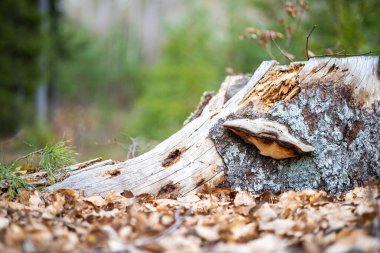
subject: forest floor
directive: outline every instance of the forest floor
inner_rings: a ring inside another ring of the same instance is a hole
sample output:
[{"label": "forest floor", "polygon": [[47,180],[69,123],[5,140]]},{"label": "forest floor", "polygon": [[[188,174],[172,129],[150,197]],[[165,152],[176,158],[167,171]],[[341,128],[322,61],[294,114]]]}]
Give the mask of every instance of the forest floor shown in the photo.
[{"label": "forest floor", "polygon": [[148,194],[137,196],[128,191],[121,193],[109,193],[104,198],[97,195],[86,197],[77,192],[68,189],[56,191],[52,193],[33,191],[23,191],[16,201],[7,200],[7,193],[0,196],[0,252],[311,252],[380,252],[380,185],[372,183],[372,186],[357,188],[341,196],[332,196],[320,191],[307,190],[302,192],[291,191],[280,194],[265,193],[260,195],[252,195],[244,191],[238,192],[227,189],[209,189],[202,193],[196,193],[174,199],[166,198],[156,198]]}]

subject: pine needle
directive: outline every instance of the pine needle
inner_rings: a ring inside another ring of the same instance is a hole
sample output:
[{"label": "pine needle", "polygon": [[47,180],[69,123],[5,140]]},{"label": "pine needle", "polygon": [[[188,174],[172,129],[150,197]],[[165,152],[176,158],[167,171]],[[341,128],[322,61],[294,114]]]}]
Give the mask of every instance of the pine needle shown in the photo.
[{"label": "pine needle", "polygon": [[39,165],[47,174],[49,180],[54,181],[54,175],[59,169],[64,167],[75,163],[75,158],[74,160],[75,152],[72,147],[66,145],[66,142],[62,141],[53,144],[49,144],[44,147],[41,153]]},{"label": "pine needle", "polygon": [[74,158],[76,154],[72,147],[67,145],[66,146],[67,142],[61,141],[54,144],[48,144],[42,149],[35,151],[16,159],[10,164],[4,164],[0,163],[0,186],[2,190],[7,189],[9,194],[11,198],[16,198],[23,189],[33,188],[33,186],[29,184],[26,178],[22,174],[18,172],[20,161],[27,160],[30,164],[35,158],[39,158],[39,162],[37,168],[42,170],[46,172],[48,179],[53,182],[56,181],[54,177],[58,170],[62,168],[75,163],[76,162]]},{"label": "pine needle", "polygon": [[13,164],[9,165],[1,164],[0,162],[0,168],[1,188],[4,189],[8,189],[9,194],[11,198],[15,198],[19,194],[21,190],[29,188],[30,186],[26,179],[21,176],[16,170],[16,166]]}]

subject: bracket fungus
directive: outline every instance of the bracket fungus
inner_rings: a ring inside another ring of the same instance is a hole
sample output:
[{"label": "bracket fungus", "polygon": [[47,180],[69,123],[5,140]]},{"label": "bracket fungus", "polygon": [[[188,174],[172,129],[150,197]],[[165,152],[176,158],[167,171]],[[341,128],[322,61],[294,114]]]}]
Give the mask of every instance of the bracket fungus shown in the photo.
[{"label": "bracket fungus", "polygon": [[276,122],[261,118],[258,118],[253,120],[249,119],[242,119],[230,120],[223,123],[223,126],[232,131],[241,137],[247,142],[255,145],[260,150],[260,154],[264,156],[269,156],[275,159],[282,159],[294,157],[314,151],[315,149],[312,145],[302,142],[290,134],[286,126]]}]

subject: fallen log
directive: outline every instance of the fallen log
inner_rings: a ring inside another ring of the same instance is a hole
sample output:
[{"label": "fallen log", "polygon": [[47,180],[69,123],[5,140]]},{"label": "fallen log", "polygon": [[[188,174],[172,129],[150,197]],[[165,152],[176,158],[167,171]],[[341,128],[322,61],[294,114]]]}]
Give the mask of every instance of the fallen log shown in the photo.
[{"label": "fallen log", "polygon": [[[90,170],[95,168],[114,164],[114,161],[110,159],[104,160],[100,157],[84,162],[79,163],[60,169],[58,173],[54,176],[56,181],[61,181],[80,172],[82,172],[86,170]],[[36,187],[41,186],[47,186],[51,184],[51,182],[47,175],[46,171],[40,171],[33,173],[29,174],[25,174],[24,177],[31,185]]]},{"label": "fallen log", "polygon": [[367,183],[373,178],[380,179],[380,85],[380,58],[372,56],[360,56],[347,58],[313,58],[306,62],[299,62],[286,66],[277,65],[274,61],[263,62],[251,77],[241,75],[235,76],[227,76],[216,96],[206,93],[200,105],[182,129],[147,153],[132,159],[89,169],[84,168],[62,181],[47,188],[49,190],[68,188],[82,190],[88,195],[97,193],[103,195],[111,191],[122,192],[127,189],[135,194],[150,193],[156,195],[182,195],[195,190],[205,184],[212,186],[225,182],[234,188],[259,193],[266,191],[278,192],[292,189],[297,190],[308,188],[324,190],[330,193],[337,194]]}]

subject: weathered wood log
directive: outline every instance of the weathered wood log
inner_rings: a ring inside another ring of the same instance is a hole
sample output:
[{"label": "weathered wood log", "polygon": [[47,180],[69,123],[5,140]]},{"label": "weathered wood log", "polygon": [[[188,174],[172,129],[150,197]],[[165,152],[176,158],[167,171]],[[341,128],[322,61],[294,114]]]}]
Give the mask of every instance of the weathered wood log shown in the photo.
[{"label": "weathered wood log", "polygon": [[[111,165],[115,163],[112,159],[104,160],[100,157],[93,159],[88,161],[75,164],[61,169],[55,176],[55,180],[61,181],[80,172],[87,170],[91,170],[102,166]],[[33,186],[46,186],[51,184],[46,172],[44,171],[40,171],[30,174],[25,174],[24,177]]]},{"label": "weathered wood log", "polygon": [[272,61],[262,63],[251,78],[244,76],[228,76],[215,96],[211,98],[209,93],[185,126],[178,132],[147,153],[127,161],[80,171],[47,189],[70,188],[84,190],[85,194],[104,194],[110,191],[121,192],[128,189],[135,194],[148,193],[159,195],[174,192],[182,195],[194,190],[206,183],[213,186],[225,181],[236,189],[243,189],[258,193],[268,190],[274,192],[292,189],[299,190],[307,188],[325,190],[331,193],[340,193],[358,185],[363,185],[373,177],[379,180],[380,176],[380,69],[380,57],[367,57],[361,56],[346,58],[313,58],[306,62],[293,63],[289,66],[280,66]]}]

